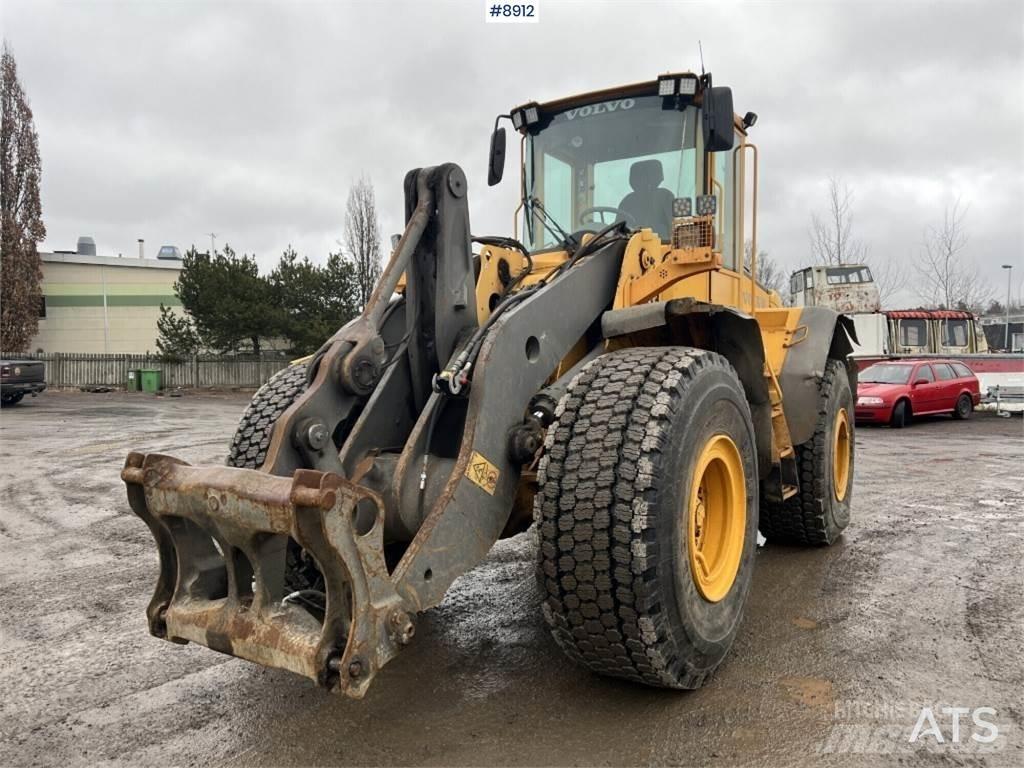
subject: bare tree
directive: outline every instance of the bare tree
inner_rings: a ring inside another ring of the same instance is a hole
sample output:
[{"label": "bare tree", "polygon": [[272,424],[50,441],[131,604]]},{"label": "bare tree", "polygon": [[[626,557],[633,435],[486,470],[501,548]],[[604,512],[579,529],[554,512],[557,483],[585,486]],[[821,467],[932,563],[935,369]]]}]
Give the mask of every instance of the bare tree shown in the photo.
[{"label": "bare tree", "polygon": [[854,192],[842,179],[830,176],[828,180],[828,210],[824,217],[812,212],[809,234],[814,262],[826,266],[838,266],[852,264],[869,266],[883,306],[906,284],[906,274],[901,263],[894,259],[880,260],[869,258],[866,245],[853,235],[853,212]]},{"label": "bare tree", "polygon": [[375,204],[375,195],[371,180],[364,176],[358,179],[350,190],[346,207],[344,238],[344,250],[353,263],[358,291],[357,296],[361,308],[365,306],[382,272],[381,243],[381,232]]},{"label": "bare tree", "polygon": [[993,289],[979,274],[975,264],[963,255],[968,242],[964,223],[968,209],[958,198],[952,205],[944,208],[942,224],[925,228],[922,258],[914,265],[919,279],[918,292],[922,300],[936,307],[951,309],[965,309],[979,313],[993,294]]},{"label": "bare tree", "polygon": [[840,266],[846,264],[862,264],[866,250],[864,244],[852,235],[853,211],[853,193],[849,186],[839,178],[830,176],[828,180],[828,210],[824,217],[812,212],[810,234],[812,253],[816,263],[827,266]]},{"label": "bare tree", "polygon": [[45,239],[45,228],[42,219],[39,186],[41,174],[41,161],[32,110],[19,81],[13,53],[5,40],[0,58],[0,349],[10,352],[24,351],[37,331],[42,297],[40,284],[42,275],[37,243]]},{"label": "bare tree", "polygon": [[[761,286],[770,291],[775,291],[781,294],[786,284],[786,277],[782,270],[773,258],[765,251],[758,249],[756,269],[756,280]],[[749,239],[744,242],[744,267],[749,273],[752,251],[752,243]]]},{"label": "bare tree", "polygon": [[886,307],[891,299],[907,284],[907,274],[903,264],[893,258],[887,259],[873,259],[865,258],[864,263],[869,266],[874,281],[878,289],[882,308]]}]

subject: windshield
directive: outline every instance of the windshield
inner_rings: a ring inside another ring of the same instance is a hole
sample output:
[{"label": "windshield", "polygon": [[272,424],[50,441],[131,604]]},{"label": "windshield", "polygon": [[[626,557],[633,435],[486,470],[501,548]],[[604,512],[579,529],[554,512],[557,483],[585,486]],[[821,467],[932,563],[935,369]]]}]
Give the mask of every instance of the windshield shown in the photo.
[{"label": "windshield", "polygon": [[912,366],[906,365],[877,364],[867,368],[860,373],[858,377],[859,382],[864,383],[904,384],[909,381]]},{"label": "windshield", "polygon": [[[569,109],[555,115],[541,133],[527,137],[525,230],[534,250],[557,245],[562,239],[559,229],[569,233],[582,229],[597,230],[617,220],[625,220],[630,227],[651,227],[665,241],[669,241],[674,200],[678,197],[694,198],[699,192],[697,111],[694,107],[663,109],[663,99],[654,95],[616,100]],[[544,224],[541,207],[553,223]],[[536,197],[542,206],[529,204]]]},{"label": "windshield", "polygon": [[868,283],[872,282],[871,273],[867,267],[859,266],[857,267],[831,267],[826,270],[826,275],[827,283],[831,285],[857,283]]}]

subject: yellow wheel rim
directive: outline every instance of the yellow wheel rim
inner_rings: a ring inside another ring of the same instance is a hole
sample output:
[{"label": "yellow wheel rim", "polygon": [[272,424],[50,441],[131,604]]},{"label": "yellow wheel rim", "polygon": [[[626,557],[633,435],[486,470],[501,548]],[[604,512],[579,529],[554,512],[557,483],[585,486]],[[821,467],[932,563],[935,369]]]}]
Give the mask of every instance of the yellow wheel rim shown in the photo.
[{"label": "yellow wheel rim", "polygon": [[850,477],[851,439],[848,415],[846,409],[840,409],[837,414],[834,426],[832,451],[833,465],[833,489],[836,500],[843,501],[847,495]]},{"label": "yellow wheel rim", "polygon": [[699,455],[695,466],[688,506],[687,540],[690,569],[695,586],[708,602],[718,602],[729,593],[739,568],[744,543],[747,511],[744,471],[740,454],[735,444],[728,436],[720,434],[710,438]]}]

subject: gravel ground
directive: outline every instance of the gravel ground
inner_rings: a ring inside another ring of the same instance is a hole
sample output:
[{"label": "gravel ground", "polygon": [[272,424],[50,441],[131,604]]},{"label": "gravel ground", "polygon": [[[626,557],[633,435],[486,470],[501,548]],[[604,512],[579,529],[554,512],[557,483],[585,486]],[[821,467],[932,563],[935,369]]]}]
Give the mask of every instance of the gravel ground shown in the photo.
[{"label": "gravel ground", "polygon": [[[0,431],[0,765],[160,764],[165,765],[564,765],[832,765],[1024,765],[1024,501],[1022,421],[981,414],[965,423],[937,417],[902,431],[867,427],[859,429],[853,523],[839,543],[823,551],[767,546],[760,551],[746,617],[731,655],[706,687],[696,692],[667,692],[600,679],[566,662],[542,625],[532,571],[533,548],[529,534],[499,544],[485,563],[456,582],[442,606],[423,615],[413,645],[383,671],[363,702],[330,696],[300,678],[190,646],[176,646],[148,636],[143,615],[157,572],[156,550],[143,523],[129,512],[118,473],[129,448],[173,454],[194,463],[220,463],[247,396],[236,394],[156,398],[145,395],[49,393],[2,412]],[[976,715],[999,729],[994,742],[977,742],[992,731],[962,714],[958,743],[943,707],[992,708]],[[916,744],[909,739],[923,707],[930,707],[945,739],[940,745],[926,726]]]}]

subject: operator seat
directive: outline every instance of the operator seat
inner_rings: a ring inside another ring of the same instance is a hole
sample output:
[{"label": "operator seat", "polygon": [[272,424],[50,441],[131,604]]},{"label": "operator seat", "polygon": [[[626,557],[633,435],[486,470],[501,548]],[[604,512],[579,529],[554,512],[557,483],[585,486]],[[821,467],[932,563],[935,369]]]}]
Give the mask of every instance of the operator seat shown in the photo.
[{"label": "operator seat", "polygon": [[671,225],[674,196],[672,192],[658,186],[664,179],[663,167],[659,160],[651,159],[634,162],[630,168],[630,185],[633,191],[627,194],[619,205],[619,209],[631,215],[639,226],[651,227],[665,242],[670,239]]}]

